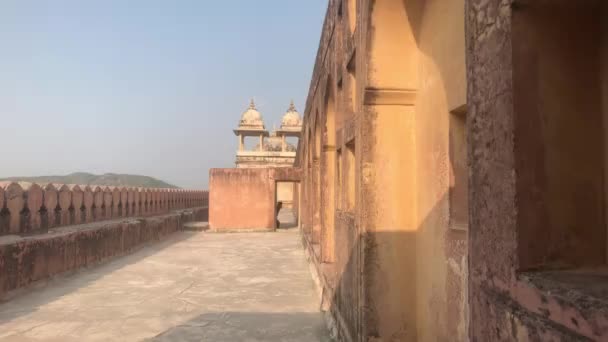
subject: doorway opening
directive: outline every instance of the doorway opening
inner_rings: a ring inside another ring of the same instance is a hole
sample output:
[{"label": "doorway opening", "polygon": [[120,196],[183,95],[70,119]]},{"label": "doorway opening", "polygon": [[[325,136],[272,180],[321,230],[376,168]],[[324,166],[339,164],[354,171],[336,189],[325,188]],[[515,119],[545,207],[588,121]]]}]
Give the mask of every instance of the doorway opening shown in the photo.
[{"label": "doorway opening", "polygon": [[298,227],[299,219],[299,183],[287,181],[277,181],[275,187],[275,207],[276,229],[290,229]]}]

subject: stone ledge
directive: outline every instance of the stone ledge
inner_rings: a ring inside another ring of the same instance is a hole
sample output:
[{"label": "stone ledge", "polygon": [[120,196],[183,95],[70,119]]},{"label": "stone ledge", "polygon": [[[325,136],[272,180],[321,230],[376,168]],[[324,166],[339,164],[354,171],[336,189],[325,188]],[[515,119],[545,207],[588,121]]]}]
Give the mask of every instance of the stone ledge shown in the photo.
[{"label": "stone ledge", "polygon": [[568,331],[584,336],[593,340],[608,340],[608,268],[604,266],[593,268],[585,268],[566,270],[550,270],[521,273],[513,294],[514,299],[525,309],[561,326],[566,327]]},{"label": "stone ledge", "polygon": [[24,289],[47,281],[55,276],[72,272],[108,261],[114,258],[131,253],[147,244],[160,241],[171,234],[183,229],[183,224],[187,222],[206,220],[208,208],[203,207],[177,211],[160,216],[109,221],[53,229],[46,234],[26,237],[12,236],[3,237],[0,241],[0,301],[8,300]]},{"label": "stone ledge", "polygon": [[244,233],[261,233],[274,232],[277,230],[273,228],[221,228],[219,229],[210,229],[209,232],[212,233]]},{"label": "stone ledge", "polygon": [[204,222],[196,221],[197,222],[193,222],[185,223],[183,226],[183,230],[188,231],[192,231],[201,232],[209,230],[209,224],[208,222]]}]

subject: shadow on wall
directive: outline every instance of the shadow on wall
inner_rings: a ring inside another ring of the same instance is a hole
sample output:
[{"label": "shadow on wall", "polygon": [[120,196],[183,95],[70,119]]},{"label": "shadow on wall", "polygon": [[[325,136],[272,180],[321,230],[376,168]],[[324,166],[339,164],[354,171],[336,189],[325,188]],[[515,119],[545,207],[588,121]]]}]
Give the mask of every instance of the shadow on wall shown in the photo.
[{"label": "shadow on wall", "polygon": [[[414,108],[374,105],[374,96],[358,99],[368,114],[360,117],[355,157],[357,168],[352,187],[356,191],[354,211],[345,204],[335,215],[335,238],[329,239],[334,245],[336,263],[321,263],[321,251],[326,247],[310,234],[316,227],[315,213],[318,209],[311,186],[316,186],[317,172],[310,168],[311,153],[298,155],[307,172],[303,190],[303,227],[308,253],[319,274],[323,292],[324,308],[330,308],[346,340],[421,341],[450,341],[466,340],[468,327],[467,266],[467,231],[449,228],[449,210],[450,162],[449,155],[450,111],[466,104],[466,81],[464,29],[464,15],[465,1],[427,1],[387,0],[374,2],[361,13],[372,12],[361,22],[368,27],[367,45],[359,46],[368,50],[356,55],[369,66],[358,70],[368,71],[367,75],[359,73],[359,88],[416,90],[416,100]],[[335,70],[341,70],[345,61],[333,62],[332,51],[320,51],[312,80],[318,80]],[[314,148],[310,129],[315,129],[313,104],[306,116],[307,149]],[[323,91],[310,89],[309,103],[322,103]],[[325,29],[321,40],[322,44],[332,39],[331,30]],[[402,118],[411,117],[415,113],[416,119],[410,122]],[[413,137],[411,145],[403,142]],[[344,150],[347,141],[339,142]],[[345,168],[340,166],[343,181]],[[373,104],[365,108],[366,101]],[[328,16],[339,11],[329,11]],[[335,66],[326,70],[325,65]]]},{"label": "shadow on wall", "polygon": [[[318,264],[319,256],[313,256],[324,289],[323,294],[324,310],[329,309],[339,328],[337,332],[340,338],[363,336],[381,338],[385,340],[412,341],[422,339],[417,330],[426,321],[432,320],[436,327],[433,332],[421,332],[440,340],[466,340],[468,322],[467,275],[467,232],[449,229],[446,221],[448,208],[447,195],[443,195],[415,231],[381,231],[358,234],[352,215],[336,214],[336,262],[332,264]],[[428,272],[433,274],[433,281],[422,284],[430,284],[428,288],[418,289],[419,277],[428,278]],[[428,260],[420,250],[431,245],[436,248],[432,260]],[[310,236],[306,236],[309,255],[315,253],[310,242]],[[423,241],[430,232],[434,241]]]},{"label": "shadow on wall", "polygon": [[[359,336],[376,337],[404,341],[415,340],[415,309],[416,265],[416,234],[412,232],[383,232],[362,234],[358,236],[354,231],[347,241],[349,248],[339,254],[349,254],[346,264],[340,265],[322,264],[321,268],[324,273],[324,281],[331,283],[330,287],[334,288],[332,297],[322,299],[325,303],[330,302],[329,308],[337,322],[354,341]],[[339,337],[344,338],[345,331],[339,331]],[[337,260],[344,260],[342,256],[338,256]],[[386,331],[391,331],[391,335],[387,336]],[[323,293],[332,293],[330,290]]]},{"label": "shadow on wall", "polygon": [[[0,315],[0,324],[12,321],[22,316],[37,311],[38,308],[52,302],[61,297],[67,294],[85,287],[99,279],[116,271],[154,255],[175,244],[192,238],[196,233],[182,232],[178,232],[162,242],[140,246],[138,251],[130,251],[134,254],[114,256],[111,261],[102,261],[107,263],[91,267],[65,273],[42,282],[49,282],[49,286],[54,282],[62,282],[61,286],[55,286],[52,291],[48,291],[46,287],[30,288],[22,289],[13,294],[13,297],[4,302],[0,301],[0,311],[2,311],[2,315]],[[19,305],[20,302],[21,296],[27,296],[27,305]],[[10,308],[19,304],[18,308],[15,311]]]},{"label": "shadow on wall", "polygon": [[221,342],[246,341],[255,342],[278,341],[293,342],[332,341],[328,333],[321,313],[271,313],[220,312],[216,313],[207,313],[196,317],[187,322],[172,328],[146,341],[153,342],[194,341],[208,341]]}]

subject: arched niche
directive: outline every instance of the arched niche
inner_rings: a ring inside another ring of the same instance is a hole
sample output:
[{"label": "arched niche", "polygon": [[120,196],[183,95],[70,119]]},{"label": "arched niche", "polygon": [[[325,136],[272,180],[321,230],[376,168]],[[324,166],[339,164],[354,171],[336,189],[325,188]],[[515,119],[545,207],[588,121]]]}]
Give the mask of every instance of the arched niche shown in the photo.
[{"label": "arched niche", "polygon": [[324,103],[324,113],[322,122],[323,126],[323,135],[321,145],[322,156],[321,159],[320,183],[323,190],[321,193],[321,219],[322,261],[329,263],[334,262],[335,238],[335,213],[336,175],[335,171],[336,167],[336,108],[334,84],[330,77],[326,84]]},{"label": "arched niche", "polygon": [[[370,27],[368,31],[369,57],[368,79],[367,86],[372,89],[388,89],[393,90],[418,88],[418,52],[415,34],[419,13],[418,7],[422,6],[423,1],[385,0],[377,0],[372,3]],[[406,3],[417,3],[414,5],[406,5]]]}]

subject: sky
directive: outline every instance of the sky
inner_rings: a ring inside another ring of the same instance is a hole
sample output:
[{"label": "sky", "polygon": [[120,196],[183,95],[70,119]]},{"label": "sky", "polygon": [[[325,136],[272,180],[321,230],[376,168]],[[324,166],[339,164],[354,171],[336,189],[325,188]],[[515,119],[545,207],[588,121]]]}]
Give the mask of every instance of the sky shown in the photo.
[{"label": "sky", "polygon": [[232,131],[253,97],[269,129],[278,124],[293,98],[298,110],[303,113],[328,0],[242,0],[222,1],[198,0],[1,0],[0,7],[0,143],[3,152],[0,162],[0,177],[58,175],[74,172],[141,174],[154,177],[182,187],[197,189],[207,188],[209,167],[233,167],[238,142]]}]

